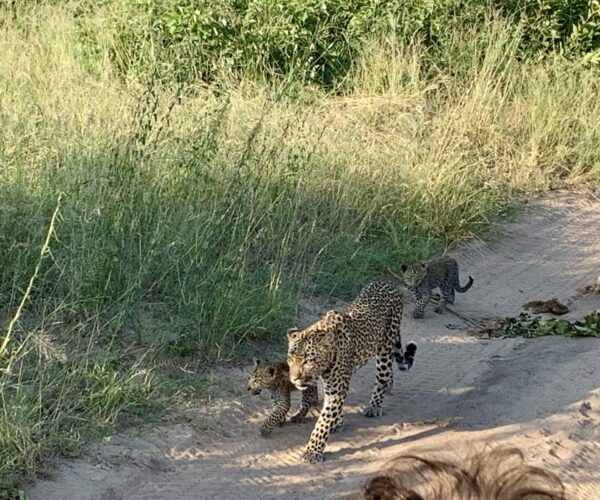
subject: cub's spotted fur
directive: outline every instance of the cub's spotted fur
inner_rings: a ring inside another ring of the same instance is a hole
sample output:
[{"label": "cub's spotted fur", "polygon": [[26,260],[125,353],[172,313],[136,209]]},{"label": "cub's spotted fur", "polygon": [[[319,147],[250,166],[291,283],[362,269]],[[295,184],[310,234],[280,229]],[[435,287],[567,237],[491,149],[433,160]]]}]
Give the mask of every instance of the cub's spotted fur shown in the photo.
[{"label": "cub's spotted fur", "polygon": [[[257,395],[263,390],[270,390],[273,403],[272,412],[261,427],[260,431],[263,436],[269,435],[276,426],[280,426],[284,424],[291,405],[291,392],[298,390],[289,380],[289,369],[286,362],[270,363],[262,363],[254,358],[254,368],[248,379],[248,389],[252,394]],[[302,402],[299,411],[291,417],[291,422],[298,423],[304,419],[310,408],[318,405],[318,394],[316,385],[310,385],[302,394]]]},{"label": "cub's spotted fur", "polygon": [[395,358],[401,370],[409,369],[413,362],[417,347],[415,343],[409,343],[404,353],[402,349],[400,329],[403,307],[402,294],[387,282],[373,282],[363,288],[356,300],[342,312],[329,311],[318,321],[304,330],[293,329],[288,332],[288,363],[290,371],[290,379],[300,390],[305,390],[320,377],[323,381],[325,396],[323,408],[302,457],[304,461],[314,463],[323,460],[323,452],[331,432],[339,430],[343,427],[343,407],[352,374],[372,357],[376,357],[376,383],[369,403],[362,413],[368,417],[381,416],[384,396],[393,386],[393,362]]},{"label": "cub's spotted fur", "polygon": [[453,304],[455,299],[455,292],[464,293],[471,287],[474,281],[470,275],[468,282],[464,287],[460,287],[458,263],[452,258],[446,256],[430,260],[429,262],[410,265],[403,264],[401,268],[405,285],[411,290],[414,295],[416,303],[413,313],[413,318],[423,318],[426,305],[432,298],[432,290],[437,287],[441,290],[441,297],[435,309],[436,313],[440,314],[444,312],[446,304]]}]

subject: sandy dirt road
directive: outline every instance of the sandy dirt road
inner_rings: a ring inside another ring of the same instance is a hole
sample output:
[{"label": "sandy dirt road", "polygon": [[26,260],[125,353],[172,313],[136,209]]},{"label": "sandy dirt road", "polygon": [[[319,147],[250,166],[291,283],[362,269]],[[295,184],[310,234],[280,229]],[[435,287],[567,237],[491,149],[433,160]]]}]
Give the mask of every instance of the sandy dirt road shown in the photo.
[{"label": "sandy dirt road", "polygon": [[[248,370],[228,370],[225,374],[233,388],[233,394],[206,404],[190,424],[166,424],[152,430],[125,432],[91,449],[78,460],[59,460],[50,479],[38,481],[27,490],[30,500],[77,499],[188,499],[341,498],[357,490],[366,479],[400,453],[433,454],[458,458],[489,443],[521,447],[528,462],[550,468],[564,480],[570,499],[600,499],[600,339],[547,337],[535,339],[483,339],[468,335],[463,321],[449,313],[439,317],[428,307],[424,321],[413,320],[411,302],[406,307],[402,327],[403,341],[415,339],[420,347],[414,367],[407,373],[396,372],[396,386],[386,401],[385,414],[377,419],[364,419],[359,410],[368,400],[373,382],[372,362],[355,375],[346,407],[346,430],[330,438],[325,462],[317,466],[302,464],[297,460],[315,422],[314,416],[302,424],[287,424],[265,440],[257,432],[269,404],[268,396],[251,397],[243,387]],[[471,242],[455,253],[461,263],[463,284],[470,273],[476,279],[472,290],[457,297],[453,310],[467,318],[478,320],[518,314],[525,301],[555,297],[572,308],[567,317],[578,318],[600,307],[600,294],[579,295],[577,290],[594,282],[600,274],[600,200],[592,195],[556,193],[531,203],[517,221],[506,226],[493,243]],[[308,300],[302,307],[299,320],[307,323],[331,305]]]}]

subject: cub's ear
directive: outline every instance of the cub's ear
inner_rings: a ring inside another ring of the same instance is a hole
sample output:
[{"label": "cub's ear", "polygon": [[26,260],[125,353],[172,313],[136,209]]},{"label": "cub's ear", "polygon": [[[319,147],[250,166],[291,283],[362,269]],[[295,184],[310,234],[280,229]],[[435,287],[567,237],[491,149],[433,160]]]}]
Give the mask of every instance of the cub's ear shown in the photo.
[{"label": "cub's ear", "polygon": [[260,360],[256,359],[258,358],[253,357],[253,361],[254,367],[255,368],[260,364]]},{"label": "cub's ear", "polygon": [[268,372],[269,370],[269,374],[272,378],[273,377],[276,375],[276,369],[273,367],[269,367]]},{"label": "cub's ear", "polygon": [[424,263],[420,263],[420,267],[423,269],[424,269],[428,266]]},{"label": "cub's ear", "polygon": [[297,327],[292,327],[294,328],[290,328],[287,332],[288,339],[294,339],[300,331]]},{"label": "cub's ear", "polygon": [[407,271],[408,267],[408,265],[406,264],[402,264],[400,267],[400,268],[403,273]]}]

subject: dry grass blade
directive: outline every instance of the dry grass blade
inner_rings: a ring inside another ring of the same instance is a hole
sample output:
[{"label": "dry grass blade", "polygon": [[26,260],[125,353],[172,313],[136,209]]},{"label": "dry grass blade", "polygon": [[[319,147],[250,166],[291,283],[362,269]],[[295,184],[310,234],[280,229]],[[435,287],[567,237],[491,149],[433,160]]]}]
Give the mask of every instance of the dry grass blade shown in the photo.
[{"label": "dry grass blade", "polygon": [[0,358],[4,356],[15,326],[19,320],[23,311],[23,309],[31,293],[35,281],[38,275],[44,257],[49,250],[50,241],[55,231],[55,222],[60,210],[60,205],[62,197],[62,192],[58,197],[55,209],[50,220],[45,240],[40,250],[39,258],[33,273],[29,281],[27,288],[15,313],[8,326],[8,328],[0,347]]}]

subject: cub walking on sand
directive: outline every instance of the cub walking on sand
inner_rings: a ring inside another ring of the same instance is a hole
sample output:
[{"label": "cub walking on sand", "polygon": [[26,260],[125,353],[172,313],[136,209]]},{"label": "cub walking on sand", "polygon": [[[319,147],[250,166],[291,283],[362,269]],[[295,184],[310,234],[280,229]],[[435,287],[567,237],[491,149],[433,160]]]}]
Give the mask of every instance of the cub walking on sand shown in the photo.
[{"label": "cub walking on sand", "polygon": [[446,304],[453,304],[455,299],[455,292],[463,293],[470,289],[474,281],[470,275],[468,282],[464,287],[460,286],[458,263],[447,255],[424,263],[419,263],[410,265],[402,264],[401,269],[405,286],[413,293],[416,303],[412,316],[417,319],[423,318],[426,305],[432,298],[432,290],[437,287],[442,291],[439,302],[434,311],[440,315],[444,312]]},{"label": "cub walking on sand", "polygon": [[288,332],[288,362],[291,380],[300,390],[307,390],[319,377],[323,381],[325,397],[321,413],[302,456],[303,461],[313,463],[322,461],[325,447],[330,434],[343,428],[343,407],[353,373],[371,358],[376,357],[375,384],[370,401],[362,413],[369,418],[382,415],[382,404],[386,394],[393,388],[393,360],[397,362],[401,370],[408,370],[413,363],[417,347],[412,341],[402,350],[400,331],[403,307],[402,293],[386,282],[372,282],[363,288],[356,300],[341,312],[329,311],[318,321],[304,330],[293,329]]},{"label": "cub walking on sand", "polygon": [[[268,436],[276,426],[283,426],[291,406],[291,392],[299,390],[296,386],[290,382],[288,362],[262,363],[254,358],[254,368],[248,379],[248,391],[255,395],[260,394],[261,390],[270,390],[273,403],[272,411],[260,429],[261,435]],[[318,391],[316,385],[312,385],[302,392],[301,406],[298,412],[291,417],[291,421],[295,423],[302,422],[310,408],[318,406]]]}]

